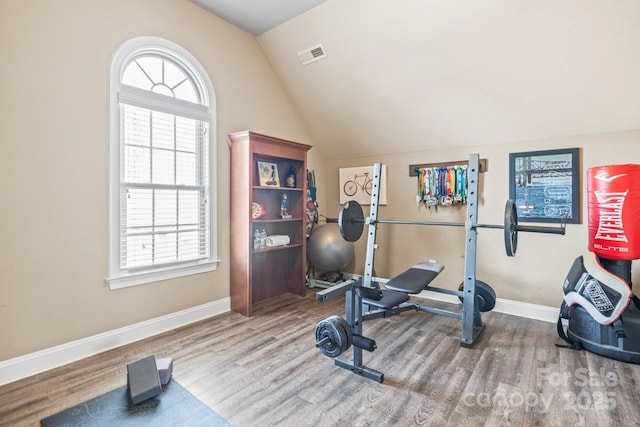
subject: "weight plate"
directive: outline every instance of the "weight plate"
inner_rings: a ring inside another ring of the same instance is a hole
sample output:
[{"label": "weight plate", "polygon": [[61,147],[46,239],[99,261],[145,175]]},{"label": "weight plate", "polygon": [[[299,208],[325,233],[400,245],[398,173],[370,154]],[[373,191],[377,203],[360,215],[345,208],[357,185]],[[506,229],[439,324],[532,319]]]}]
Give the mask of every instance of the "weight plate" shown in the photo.
[{"label": "weight plate", "polygon": [[[479,310],[481,312],[486,312],[491,311],[495,307],[496,301],[496,295],[494,290],[486,283],[482,281],[476,280],[475,293],[478,298]],[[464,287],[464,282],[462,282],[457,290],[463,291]],[[463,302],[463,298],[459,297],[460,301]]]},{"label": "weight plate", "polygon": [[363,232],[364,226],[364,218],[363,211],[360,205],[357,201],[348,201],[343,206],[340,211],[338,219],[338,223],[341,234],[346,241],[353,242],[359,240]]},{"label": "weight plate", "polygon": [[518,223],[516,206],[513,200],[507,200],[505,207],[504,224],[504,235],[506,254],[511,257],[515,256],[517,247],[517,227]]},{"label": "weight plate", "polygon": [[328,318],[336,327],[336,329],[341,329],[344,333],[347,338],[345,343],[343,352],[347,350],[351,347],[352,343],[352,335],[353,337],[352,329],[346,321],[346,320],[341,317],[337,315],[335,315]]},{"label": "weight plate", "polygon": [[336,325],[331,317],[339,317],[337,316],[331,316],[317,324],[315,332],[316,343],[319,343],[327,339],[323,344],[319,346],[321,352],[325,355],[331,358],[334,358],[338,356],[348,349],[346,345],[348,340],[346,332],[341,327]]}]

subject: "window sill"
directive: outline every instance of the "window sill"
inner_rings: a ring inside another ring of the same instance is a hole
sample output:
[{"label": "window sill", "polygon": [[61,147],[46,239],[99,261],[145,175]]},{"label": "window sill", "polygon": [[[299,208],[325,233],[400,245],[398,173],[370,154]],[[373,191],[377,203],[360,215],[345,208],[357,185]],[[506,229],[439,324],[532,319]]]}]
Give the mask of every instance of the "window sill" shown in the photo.
[{"label": "window sill", "polygon": [[165,280],[196,274],[212,271],[216,270],[220,260],[216,260],[183,266],[175,268],[150,271],[132,274],[125,274],[115,277],[106,278],[105,280],[111,290],[120,289]]}]

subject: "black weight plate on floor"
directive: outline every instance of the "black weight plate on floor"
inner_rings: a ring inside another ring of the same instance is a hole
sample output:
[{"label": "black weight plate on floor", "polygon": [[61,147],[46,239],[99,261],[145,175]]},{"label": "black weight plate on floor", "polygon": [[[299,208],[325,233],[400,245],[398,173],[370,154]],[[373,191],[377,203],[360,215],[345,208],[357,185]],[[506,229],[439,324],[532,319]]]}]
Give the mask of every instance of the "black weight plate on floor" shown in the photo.
[{"label": "black weight plate on floor", "polygon": [[353,242],[359,240],[363,232],[364,226],[364,217],[362,208],[357,201],[349,201],[345,203],[340,211],[338,219],[338,223],[341,234],[346,241]]}]

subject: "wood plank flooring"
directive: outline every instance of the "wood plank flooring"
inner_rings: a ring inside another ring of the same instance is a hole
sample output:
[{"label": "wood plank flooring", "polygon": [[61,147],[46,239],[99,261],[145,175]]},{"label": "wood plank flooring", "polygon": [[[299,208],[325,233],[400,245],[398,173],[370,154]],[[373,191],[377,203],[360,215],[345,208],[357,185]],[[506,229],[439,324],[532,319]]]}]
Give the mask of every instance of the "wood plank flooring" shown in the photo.
[{"label": "wood plank flooring", "polygon": [[[364,353],[364,365],[385,373],[385,383],[378,384],[337,367],[314,347],[314,329],[317,322],[333,314],[344,314],[343,300],[339,298],[325,303],[316,302],[312,289],[305,298],[287,294],[259,303],[252,318],[229,313],[104,353],[19,381],[0,387],[0,426],[34,426],[42,418],[125,384],[127,363],[150,354],[174,358],[174,378],[235,426],[508,426],[623,426],[640,425],[640,366],[618,362],[586,352],[556,347],[555,325],[497,313],[485,313],[486,328],[471,350],[460,346],[460,321],[424,313],[412,313],[365,322],[365,334],[377,340],[378,348],[374,353]],[[433,303],[449,309],[445,303]]]}]

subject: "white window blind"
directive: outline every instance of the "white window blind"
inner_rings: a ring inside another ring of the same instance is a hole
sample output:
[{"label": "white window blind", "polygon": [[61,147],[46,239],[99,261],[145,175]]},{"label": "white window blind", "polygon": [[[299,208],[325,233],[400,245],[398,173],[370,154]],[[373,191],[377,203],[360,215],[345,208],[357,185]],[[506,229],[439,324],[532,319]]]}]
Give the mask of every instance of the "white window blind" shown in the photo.
[{"label": "white window blind", "polygon": [[111,181],[110,276],[107,280],[112,289],[213,270],[217,264],[215,238],[215,188],[211,162],[215,157],[213,127],[214,93],[209,79],[201,65],[184,49],[166,40],[154,37],[140,37],[126,42],[116,53],[111,68]]},{"label": "white window blind", "polygon": [[204,259],[209,257],[208,244],[207,151],[206,137],[208,133],[208,123],[201,121],[124,104],[122,108],[123,135],[121,209],[121,269],[128,269]]}]

